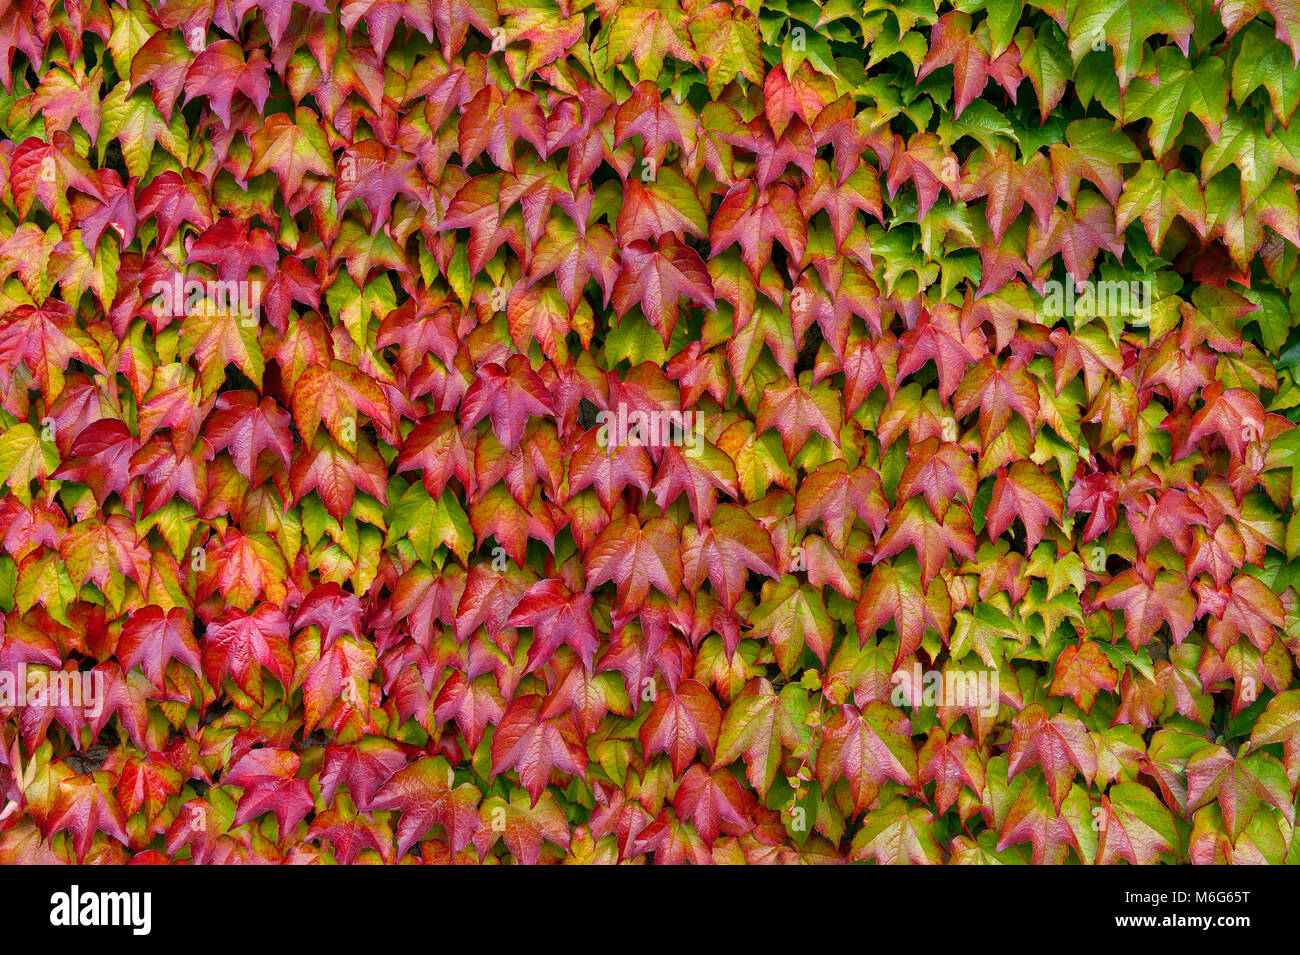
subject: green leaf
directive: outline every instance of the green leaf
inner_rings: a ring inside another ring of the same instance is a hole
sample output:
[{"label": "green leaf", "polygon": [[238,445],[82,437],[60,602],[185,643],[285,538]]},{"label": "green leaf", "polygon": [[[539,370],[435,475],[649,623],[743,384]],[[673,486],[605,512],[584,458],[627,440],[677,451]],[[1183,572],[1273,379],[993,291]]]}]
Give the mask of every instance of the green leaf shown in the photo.
[{"label": "green leaf", "polygon": [[134,177],[145,177],[149,173],[154,146],[159,143],[183,166],[188,164],[188,145],[190,134],[181,110],[174,111],[170,124],[164,121],[147,92],[142,89],[129,94],[130,83],[124,80],[116,86],[103,103],[102,122],[99,133],[100,162],[103,163],[108,144],[114,140],[119,141],[128,171]]},{"label": "green leaf", "polygon": [[1145,41],[1153,35],[1162,34],[1186,44],[1194,28],[1194,21],[1186,3],[1181,0],[1071,0],[1067,5],[1067,32],[1071,57],[1076,62],[1104,41],[1113,50],[1115,67],[1121,89],[1126,88],[1133,77],[1137,75],[1142,65]]},{"label": "green leaf", "polygon": [[9,492],[25,505],[32,503],[28,484],[32,481],[47,478],[59,465],[59,455],[52,442],[42,440],[41,434],[29,423],[19,423],[5,430],[0,437],[0,477],[7,485]]},{"label": "green leaf", "polygon": [[1223,119],[1227,112],[1227,86],[1224,60],[1213,56],[1200,60],[1193,68],[1189,60],[1173,47],[1161,47],[1155,54],[1155,81],[1136,79],[1126,92],[1123,103],[1123,121],[1128,124],[1144,117],[1152,120],[1148,136],[1156,157],[1164,155],[1173,144],[1183,126],[1188,112],[1200,119],[1212,137],[1217,136]]},{"label": "green leaf", "polygon": [[709,92],[712,97],[717,98],[725,85],[741,75],[752,82],[762,84],[766,72],[759,48],[759,37],[756,19],[747,11],[727,3],[715,3],[706,7],[692,18],[689,29],[692,40],[705,68]]}]

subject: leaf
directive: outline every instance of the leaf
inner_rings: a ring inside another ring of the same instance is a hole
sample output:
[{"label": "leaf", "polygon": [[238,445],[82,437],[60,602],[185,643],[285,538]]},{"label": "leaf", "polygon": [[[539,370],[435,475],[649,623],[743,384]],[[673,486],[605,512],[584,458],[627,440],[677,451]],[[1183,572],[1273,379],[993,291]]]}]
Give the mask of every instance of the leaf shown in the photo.
[{"label": "leaf", "polygon": [[903,799],[895,799],[885,806],[870,813],[865,817],[864,826],[854,838],[850,856],[855,862],[873,859],[879,864],[941,864],[942,853],[934,835],[934,818],[928,811],[918,808],[909,808]]},{"label": "leaf", "polygon": [[795,191],[788,186],[780,185],[760,189],[751,181],[745,180],[730,188],[708,228],[712,256],[734,243],[741,245],[743,261],[756,278],[761,274],[764,262],[769,259],[774,243],[779,243],[797,260],[802,259],[807,245],[808,233]]},{"label": "leaf", "polygon": [[642,525],[630,516],[606,527],[600,534],[589,553],[588,591],[606,580],[617,584],[619,602],[625,605],[640,606],[645,602],[652,586],[667,596],[674,596],[682,584],[683,570],[679,536],[675,527],[667,520],[660,518],[653,519]]},{"label": "leaf", "polygon": [[69,199],[74,190],[98,198],[101,193],[89,164],[75,151],[73,142],[66,133],[56,132],[49,142],[34,138],[24,139],[13,151],[9,183],[18,213],[25,219],[37,199],[65,233],[72,226],[72,214]]},{"label": "leaf", "polygon": [[989,535],[998,536],[1017,518],[1023,523],[1027,534],[1027,547],[1032,550],[1041,539],[1048,519],[1061,520],[1064,506],[1063,496],[1056,482],[1037,467],[1027,462],[1017,462],[1005,471],[999,471],[986,514]]},{"label": "leaf", "polygon": [[59,551],[67,566],[69,577],[77,588],[88,582],[94,583],[113,605],[120,605],[124,595],[124,580],[130,577],[140,588],[146,584],[150,573],[150,552],[139,539],[130,521],[120,515],[112,515],[104,522],[93,520],[77,523],[62,540]]},{"label": "leaf", "polygon": [[1123,609],[1125,635],[1135,649],[1149,642],[1161,624],[1168,623],[1175,643],[1180,645],[1191,631],[1196,608],[1194,599],[1188,591],[1185,579],[1173,572],[1157,574],[1154,584],[1149,584],[1131,569],[1122,573],[1097,592],[1097,601],[1108,609]]},{"label": "leaf", "polygon": [[717,702],[703,685],[693,680],[685,680],[673,692],[658,696],[653,707],[639,731],[641,745],[647,757],[662,751],[668,756],[674,776],[681,777],[698,750],[707,756],[713,754],[718,743],[722,714]]},{"label": "leaf", "polygon": [[819,592],[798,582],[794,577],[785,574],[779,582],[765,582],[761,601],[751,614],[749,620],[753,627],[749,636],[768,639],[773,645],[777,661],[784,675],[793,672],[805,647],[812,650],[822,663],[826,663],[834,637],[835,628]]},{"label": "leaf", "polygon": [[746,768],[746,780],[765,798],[775,779],[779,766],[783,747],[791,748],[798,743],[797,731],[786,702],[765,679],[755,677],[749,681],[728,708],[720,727],[712,772],[743,757]]},{"label": "leaf", "polygon": [[250,614],[233,607],[224,609],[205,629],[203,644],[203,670],[212,685],[219,687],[228,673],[242,690],[260,702],[263,698],[262,668],[266,669],[286,688],[293,683],[294,661],[289,642],[289,621],[280,609],[269,603],[261,603]]},{"label": "leaf", "polygon": [[113,775],[100,771],[84,775],[73,775],[60,781],[52,808],[41,829],[48,840],[57,832],[71,832],[73,848],[79,863],[85,859],[96,833],[101,831],[125,845],[130,840],[126,830],[127,821],[112,791]]},{"label": "leaf", "polygon": [[529,650],[528,667],[532,669],[545,663],[559,646],[566,644],[578,653],[585,667],[590,671],[594,654],[600,643],[600,638],[591,616],[592,598],[587,594],[570,594],[559,580],[550,579],[540,581],[529,589],[511,612],[507,623],[512,626],[528,626],[534,629],[535,639]]},{"label": "leaf", "polygon": [[1118,783],[1102,798],[1101,817],[1103,824],[1098,842],[1098,862],[1108,864],[1123,857],[1132,864],[1151,864],[1158,860],[1160,853],[1173,851],[1179,842],[1172,817],[1149,790],[1136,783]]},{"label": "leaf", "polygon": [[544,794],[542,800],[529,803],[527,793],[515,792],[508,801],[498,796],[491,796],[484,800],[479,810],[479,826],[473,840],[482,855],[499,839],[503,839],[508,850],[522,864],[529,865],[538,864],[544,840],[564,850],[570,845],[570,831],[562,811],[550,793]]},{"label": "leaf", "polygon": [[1103,248],[1118,257],[1123,254],[1123,246],[1119,241],[1112,208],[1095,193],[1080,194],[1076,211],[1057,209],[1053,214],[1048,227],[1040,232],[1032,224],[1029,239],[1029,262],[1036,267],[1055,254],[1060,254],[1069,275],[1078,283],[1092,273],[1097,255]]},{"label": "leaf", "polygon": [[692,16],[689,25],[691,39],[705,70],[710,94],[714,97],[719,96],[724,86],[739,74],[754,83],[762,82],[764,73],[759,48],[758,22],[749,10],[726,3],[715,3],[704,7]]},{"label": "leaf", "polygon": [[658,3],[641,7],[627,7],[616,10],[609,24],[608,56],[611,63],[619,63],[631,55],[639,75],[646,77],[656,76],[661,72],[666,55],[670,53],[677,59],[687,62],[694,62],[692,43],[688,31],[688,18],[677,3]]},{"label": "leaf", "polygon": [[513,450],[523,432],[525,423],[530,416],[548,414],[552,411],[551,397],[544,384],[518,354],[508,359],[504,367],[494,363],[485,364],[478,369],[478,377],[469,388],[461,407],[463,433],[467,431],[485,417],[489,417],[494,432],[498,434],[507,450]]},{"label": "leaf", "polygon": [[234,763],[222,781],[244,789],[236,809],[233,825],[239,826],[269,811],[275,815],[281,833],[288,833],[312,810],[312,801],[305,780],[294,778],[301,764],[300,758],[288,750],[277,748],[254,749]]},{"label": "leaf", "polygon": [[369,803],[371,811],[400,811],[401,817],[397,830],[398,853],[403,856],[410,847],[423,838],[434,825],[443,826],[453,852],[458,852],[474,838],[478,825],[480,795],[476,787],[468,782],[455,787],[452,768],[443,757],[419,759],[392,775]]},{"label": "leaf", "polygon": [[232,98],[238,92],[248,97],[260,113],[270,93],[270,81],[267,74],[269,64],[264,54],[258,49],[251,58],[246,58],[240,45],[232,40],[222,40],[205,48],[195,59],[188,70],[184,86],[187,102],[197,97],[203,97],[226,127],[230,127]]},{"label": "leaf", "polygon": [[1081,721],[1060,715],[1049,718],[1042,705],[1034,704],[1025,708],[1014,721],[1014,732],[1008,754],[1008,777],[1014,777],[1032,763],[1042,767],[1054,809],[1059,813],[1076,771],[1081,772],[1087,785],[1097,773],[1097,757],[1089,741],[1086,729]]},{"label": "leaf", "polygon": [[103,362],[95,355],[93,343],[72,319],[71,310],[61,302],[51,300],[39,308],[24,304],[10,312],[0,323],[0,334],[3,338],[0,348],[0,364],[12,371],[21,363],[31,370],[44,393],[53,401],[63,392],[64,373],[73,359],[95,366]]},{"label": "leaf", "polygon": [[890,515],[887,527],[872,558],[873,564],[898,554],[908,547],[912,547],[921,566],[921,579],[923,587],[929,587],[951,552],[970,561],[975,559],[974,534],[968,511],[961,507],[950,508],[942,521],[936,520],[919,498],[912,498]]},{"label": "leaf", "polygon": [[1040,154],[1035,154],[1029,163],[1020,163],[1010,149],[1000,148],[995,151],[984,149],[975,154],[968,162],[961,188],[962,197],[967,201],[985,196],[988,220],[994,239],[1000,242],[1007,230],[1028,203],[1033,211],[1040,228],[1048,226],[1053,205],[1048,199],[1051,191],[1049,166]]},{"label": "leaf", "polygon": [[184,123],[173,113],[169,120],[162,115],[154,102],[142,92],[129,92],[127,82],[121,82],[103,102],[103,122],[99,134],[101,150],[111,141],[119,141],[128,170],[133,176],[142,177],[149,172],[155,147],[161,144],[166,152],[183,164],[188,161],[188,148],[185,140]]},{"label": "leaf", "polygon": [[345,797],[340,806],[333,806],[314,817],[307,833],[307,838],[328,841],[339,864],[351,865],[361,851],[368,848],[379,854],[380,858],[387,861],[391,851],[392,830],[356,812]]},{"label": "leaf", "polygon": [[1094,642],[1083,642],[1076,646],[1067,646],[1057,660],[1049,693],[1053,695],[1069,695],[1084,713],[1091,712],[1099,691],[1104,690],[1112,691],[1116,689],[1119,673],[1108,661],[1104,653]]},{"label": "leaf", "polygon": [[1155,53],[1155,68],[1159,81],[1158,85],[1143,79],[1136,79],[1124,95],[1124,118],[1126,122],[1148,117],[1152,122],[1149,138],[1156,157],[1164,155],[1182,130],[1189,112],[1202,121],[1212,141],[1218,138],[1221,120],[1227,113],[1227,85],[1224,62],[1217,57],[1208,57],[1197,62],[1193,68],[1185,54],[1180,56],[1172,47],[1161,47]]},{"label": "leaf", "polygon": [[889,621],[893,621],[900,639],[899,658],[908,655],[919,646],[927,627],[932,627],[946,634],[950,626],[952,612],[950,598],[942,582],[923,589],[920,568],[914,563],[896,563],[876,564],[854,615],[860,639],[864,641]]},{"label": "leaf", "polygon": [[673,802],[674,809],[678,816],[691,822],[706,845],[711,847],[717,839],[724,822],[744,829],[747,823],[746,804],[741,787],[729,772],[710,773],[696,763],[690,767],[678,786]]},{"label": "leaf", "polygon": [[122,629],[117,649],[125,671],[138,665],[157,688],[163,688],[163,669],[168,662],[175,659],[197,673],[201,668],[198,646],[191,631],[189,619],[183,610],[175,609],[165,612],[158,606],[149,606],[131,616]]},{"label": "leaf", "polygon": [[620,241],[625,244],[637,240],[657,240],[670,232],[683,240],[687,234],[702,238],[708,233],[707,219],[694,187],[671,166],[657,171],[654,179],[644,186],[635,177],[629,181],[617,222],[617,231]]},{"label": "leaf", "polygon": [[294,446],[289,430],[290,417],[271,397],[258,398],[256,393],[248,391],[223,392],[216,399],[216,409],[207,419],[207,437],[216,451],[229,450],[237,468],[250,482],[254,480],[254,467],[263,451],[271,450],[285,466],[291,465],[294,455]]},{"label": "leaf", "polygon": [[328,366],[310,365],[298,379],[293,390],[292,404],[295,422],[305,443],[310,444],[315,437],[319,424],[324,423],[336,442],[344,447],[355,444],[355,435],[358,427],[357,414],[364,413],[386,428],[390,427],[391,415],[388,400],[375,383],[356,368],[334,359]]},{"label": "leaf", "polygon": [[780,434],[787,457],[793,458],[812,432],[818,433],[837,446],[839,442],[839,432],[842,425],[842,412],[833,392],[826,386],[816,386],[807,390],[797,382],[791,381],[779,387],[765,390],[760,402],[756,423],[759,431],[775,426]]},{"label": "leaf", "polygon": [[358,443],[356,457],[323,435],[318,434],[309,450],[295,457],[289,477],[295,501],[312,491],[316,492],[329,513],[337,520],[342,520],[351,509],[358,489],[385,503],[386,491],[383,476],[385,472],[382,459],[368,444]]},{"label": "leaf", "polygon": [[324,133],[310,110],[298,106],[291,118],[288,114],[273,114],[252,134],[251,145],[254,159],[249,171],[249,176],[258,176],[271,170],[279,181],[283,198],[288,202],[302,184],[304,175],[310,173],[329,177],[334,171],[333,157]]},{"label": "leaf", "polygon": [[939,66],[953,65],[956,101],[955,116],[960,116],[965,108],[982,93],[990,71],[991,62],[988,38],[984,31],[972,32],[970,18],[967,14],[955,11],[944,15],[935,25],[931,33],[929,50],[916,75],[918,82]]},{"label": "leaf", "polygon": [[585,778],[588,756],[569,714],[553,719],[540,718],[542,698],[536,695],[527,695],[514,698],[499,722],[492,743],[492,773],[496,775],[508,769],[515,769],[533,807],[537,806],[555,770]]},{"label": "leaf", "polygon": [[911,728],[907,717],[894,707],[874,701],[860,710],[847,704],[827,722],[817,760],[817,774],[824,788],[841,776],[847,780],[856,805],[860,810],[874,801],[879,787],[889,780],[913,787],[920,781],[917,755],[910,738]]},{"label": "leaf", "polygon": [[1052,24],[1044,24],[1038,29],[1028,26],[1022,27],[1016,34],[1015,43],[1021,54],[1021,68],[1034,87],[1038,99],[1041,122],[1046,123],[1051,112],[1060,102],[1074,71],[1064,37]]},{"label": "leaf", "polygon": [[1141,66],[1145,41],[1157,33],[1166,35],[1176,43],[1186,56],[1194,24],[1193,18],[1183,0],[1159,0],[1155,3],[1140,5],[1121,0],[1070,0],[1067,18],[1070,55],[1076,61],[1102,37],[1112,49],[1121,89],[1126,89],[1131,78],[1138,74]]},{"label": "leaf", "polygon": [[58,468],[59,456],[57,450],[47,442],[43,441],[39,433],[29,424],[19,423],[0,434],[0,471],[10,492],[21,503],[31,505],[30,481],[46,478]]},{"label": "leaf", "polygon": [[445,545],[463,561],[467,561],[474,542],[474,535],[469,519],[454,496],[445,494],[434,500],[421,485],[411,485],[396,503],[386,543],[405,537],[409,539],[418,557],[427,564],[433,564],[435,548]]},{"label": "leaf", "polygon": [[1193,416],[1179,455],[1187,454],[1194,443],[1209,435],[1217,435],[1236,457],[1245,455],[1247,445],[1262,436],[1264,424],[1263,409],[1257,397],[1247,390],[1238,388],[1225,389],[1217,383],[1207,388],[1203,395],[1204,405]]},{"label": "leaf", "polygon": [[919,778],[920,783],[934,782],[936,803],[942,813],[954,804],[964,786],[974,793],[983,792],[985,777],[985,768],[982,754],[969,737],[960,735],[950,737],[941,729],[935,728],[918,754]]},{"label": "leaf", "polygon": [[1124,229],[1136,219],[1140,218],[1153,247],[1159,249],[1175,217],[1180,217],[1204,236],[1207,231],[1204,196],[1192,175],[1177,169],[1163,174],[1154,162],[1144,162],[1137,174],[1128,180],[1116,211],[1116,230]]},{"label": "leaf", "polygon": [[701,531],[689,527],[683,536],[682,549],[682,584],[695,590],[706,579],[712,582],[724,608],[732,611],[744,592],[747,570],[776,580],[781,576],[775,565],[777,560],[769,535],[749,513],[738,507],[723,504],[718,507],[708,527]]},{"label": "leaf", "polygon": [[[1069,808],[1064,815],[1049,796],[1043,780],[1031,777],[1014,798],[1007,810],[997,845],[997,851],[1002,851],[1015,844],[1028,841],[1032,844],[1031,865],[1064,864],[1068,857],[1069,850],[1072,846],[1079,855],[1083,855],[1079,833],[1069,815]],[[1071,796],[1082,791],[1076,787],[1072,787]]]}]

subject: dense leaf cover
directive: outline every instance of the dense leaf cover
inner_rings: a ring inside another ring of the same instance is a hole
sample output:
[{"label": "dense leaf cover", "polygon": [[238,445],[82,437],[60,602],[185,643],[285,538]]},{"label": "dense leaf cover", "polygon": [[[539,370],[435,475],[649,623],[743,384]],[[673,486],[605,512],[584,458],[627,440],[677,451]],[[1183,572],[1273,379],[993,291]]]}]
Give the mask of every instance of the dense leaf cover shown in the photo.
[{"label": "dense leaf cover", "polygon": [[1300,751],[1297,465],[1300,124],[1300,13],[1285,0],[786,0],[708,3],[704,0],[8,0],[0,5],[0,480],[0,861],[1155,863],[1295,861]]}]

